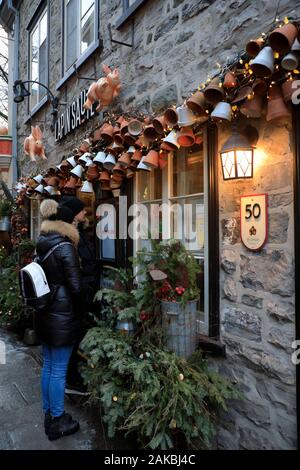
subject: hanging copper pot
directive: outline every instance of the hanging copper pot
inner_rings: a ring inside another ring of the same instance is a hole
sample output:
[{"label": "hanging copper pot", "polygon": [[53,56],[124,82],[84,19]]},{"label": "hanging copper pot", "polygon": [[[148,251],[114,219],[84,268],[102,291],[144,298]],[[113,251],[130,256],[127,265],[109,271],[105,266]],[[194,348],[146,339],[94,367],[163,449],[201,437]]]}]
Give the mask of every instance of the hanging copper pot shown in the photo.
[{"label": "hanging copper pot", "polygon": [[124,152],[118,160],[118,163],[123,166],[126,167],[128,167],[130,164],[131,160],[130,155],[126,152],[125,154]]},{"label": "hanging copper pot", "polygon": [[140,150],[136,150],[133,154],[131,158],[132,161],[136,161],[139,162],[141,160],[142,156],[142,151]]},{"label": "hanging copper pot", "polygon": [[206,104],[206,100],[203,92],[199,91],[197,91],[187,100],[186,104],[189,109],[194,113],[198,115],[205,115]]},{"label": "hanging copper pot", "polygon": [[230,71],[227,71],[224,77],[223,86],[225,88],[233,88],[237,86],[237,82],[236,77],[234,72]]},{"label": "hanging copper pot", "polygon": [[253,84],[252,87],[252,89],[255,95],[263,96],[266,94],[267,88],[267,84],[265,80],[260,79],[256,79]]},{"label": "hanging copper pot", "polygon": [[257,95],[253,95],[255,96],[251,99],[246,100],[241,106],[240,108],[240,112],[245,115],[249,118],[257,118],[261,117],[262,113],[263,103],[263,96]]},{"label": "hanging copper pot", "polygon": [[178,144],[183,147],[189,147],[193,145],[195,141],[195,138],[194,133],[192,127],[184,127],[183,129],[182,127],[178,134],[177,139]]},{"label": "hanging copper pot", "polygon": [[275,85],[269,88],[269,93],[267,109],[267,114],[266,119],[268,122],[273,120],[290,116],[290,113],[285,103],[284,102],[283,97],[280,86]]},{"label": "hanging copper pot", "polygon": [[264,44],[264,39],[260,37],[259,39],[253,40],[248,41],[247,45],[246,46],[246,51],[250,57],[256,57],[259,52],[263,46]]},{"label": "hanging copper pot", "polygon": [[204,92],[205,99],[210,103],[212,104],[216,104],[219,102],[224,100],[225,94],[224,90],[220,81],[218,77],[217,77],[212,80],[206,88]]},{"label": "hanging copper pot", "polygon": [[152,168],[158,168],[158,164],[159,158],[158,152],[154,151],[155,150],[150,150],[146,156],[144,157],[143,162],[145,164],[149,167]]},{"label": "hanging copper pot", "polygon": [[269,36],[269,43],[273,50],[280,53],[280,54],[284,54],[288,52],[297,36],[298,30],[296,26],[292,23],[288,23],[279,28],[276,28]]},{"label": "hanging copper pot", "polygon": [[109,181],[110,181],[110,176],[108,171],[106,170],[105,170],[101,172],[99,179],[100,182]]},{"label": "hanging copper pot", "polygon": [[168,126],[172,127],[176,125],[178,121],[178,115],[175,108],[169,108],[165,111],[164,116],[164,118]]}]

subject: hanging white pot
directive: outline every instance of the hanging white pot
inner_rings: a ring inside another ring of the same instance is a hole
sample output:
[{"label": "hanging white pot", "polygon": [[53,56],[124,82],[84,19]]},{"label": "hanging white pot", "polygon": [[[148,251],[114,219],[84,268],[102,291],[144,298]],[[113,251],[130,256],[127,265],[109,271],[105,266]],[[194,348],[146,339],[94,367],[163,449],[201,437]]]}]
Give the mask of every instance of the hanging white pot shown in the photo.
[{"label": "hanging white pot", "polygon": [[100,152],[99,151],[93,161],[94,162],[103,164],[105,160],[107,155],[106,154],[105,152],[101,151]]},{"label": "hanging white pot", "polygon": [[181,106],[176,109],[178,116],[178,125],[181,127],[190,126],[194,124],[195,120],[195,116],[193,112],[186,106]]},{"label": "hanging white pot", "polygon": [[33,178],[36,183],[40,184],[42,182],[43,178],[44,177],[40,174],[33,177]]},{"label": "hanging white pot", "polygon": [[180,146],[178,142],[177,141],[177,132],[173,130],[162,140],[167,143],[172,147],[175,149],[178,149]]},{"label": "hanging white pot", "polygon": [[88,193],[93,193],[93,186],[91,182],[87,181],[85,181],[82,186],[81,190],[79,191],[83,192]]},{"label": "hanging white pot", "polygon": [[211,118],[214,120],[225,120],[230,122],[232,118],[232,111],[231,106],[229,103],[225,102],[220,102],[218,103],[217,103],[214,109],[211,114]]},{"label": "hanging white pot", "polygon": [[112,170],[116,163],[116,159],[115,159],[114,155],[110,154],[108,154],[103,164],[104,168],[108,170]]},{"label": "hanging white pot", "polygon": [[142,171],[149,171],[150,173],[151,169],[147,164],[143,163],[144,156],[141,161],[139,163],[137,167],[137,170]]},{"label": "hanging white pot", "polygon": [[81,165],[76,165],[76,167],[71,170],[70,173],[80,178],[82,177],[83,169]]},{"label": "hanging white pot", "polygon": [[274,52],[272,48],[266,45],[252,61],[251,64],[251,68],[254,74],[259,77],[269,77],[272,75],[274,68]]},{"label": "hanging white pot", "polygon": [[70,157],[65,160],[70,164],[70,167],[71,165],[74,169],[75,167],[77,164],[77,163],[74,156]]},{"label": "hanging white pot", "polygon": [[40,194],[42,194],[44,191],[44,186],[41,184],[40,184],[33,190],[36,192]]},{"label": "hanging white pot", "polygon": [[135,148],[134,146],[130,146],[127,151],[127,153],[132,154],[134,153],[136,149]]},{"label": "hanging white pot", "polygon": [[291,52],[284,56],[281,62],[282,67],[286,70],[293,70],[297,68],[298,67],[299,59],[295,52]]}]

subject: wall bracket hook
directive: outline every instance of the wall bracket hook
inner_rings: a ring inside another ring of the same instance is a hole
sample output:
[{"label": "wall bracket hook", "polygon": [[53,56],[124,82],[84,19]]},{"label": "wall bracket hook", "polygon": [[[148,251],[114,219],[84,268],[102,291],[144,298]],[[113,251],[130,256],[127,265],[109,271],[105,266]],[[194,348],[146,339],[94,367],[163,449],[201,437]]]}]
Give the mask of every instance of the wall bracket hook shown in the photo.
[{"label": "wall bracket hook", "polygon": [[134,19],[132,19],[131,24],[131,44],[120,41],[113,39],[112,34],[111,24],[109,22],[108,27],[109,35],[111,43],[115,43],[117,44],[126,46],[132,48],[134,47]]},{"label": "wall bracket hook", "polygon": [[77,68],[76,64],[73,65],[77,79],[82,80],[87,80],[94,81],[98,79],[95,77],[90,77],[80,76],[78,72],[78,68]]}]

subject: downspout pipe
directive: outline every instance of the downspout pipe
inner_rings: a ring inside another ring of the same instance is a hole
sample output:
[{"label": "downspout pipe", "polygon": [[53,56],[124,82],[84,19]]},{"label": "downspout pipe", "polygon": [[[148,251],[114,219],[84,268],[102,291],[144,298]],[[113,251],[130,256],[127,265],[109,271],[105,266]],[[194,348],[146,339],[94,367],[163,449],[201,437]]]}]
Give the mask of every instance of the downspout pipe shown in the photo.
[{"label": "downspout pipe", "polygon": [[[19,64],[19,42],[20,20],[20,14],[18,9],[14,7],[12,0],[7,0],[7,5],[10,10],[14,13],[14,40],[13,77],[12,83],[9,83],[10,87],[14,81],[18,79],[19,71],[18,72]],[[19,176],[18,160],[17,133],[17,104],[12,99],[12,116],[11,120],[12,142],[13,157],[12,162],[12,190]]]}]

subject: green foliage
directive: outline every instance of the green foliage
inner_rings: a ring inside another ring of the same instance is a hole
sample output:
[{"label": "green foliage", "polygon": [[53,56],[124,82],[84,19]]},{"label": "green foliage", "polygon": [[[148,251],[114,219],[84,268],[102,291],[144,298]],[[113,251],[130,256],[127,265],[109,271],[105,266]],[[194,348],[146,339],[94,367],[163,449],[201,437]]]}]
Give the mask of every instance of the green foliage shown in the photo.
[{"label": "green foliage", "polygon": [[81,345],[88,359],[82,370],[82,374],[91,392],[90,403],[100,406],[104,421],[107,425],[109,437],[113,437],[118,430],[125,430],[127,434],[134,433],[142,447],[154,449],[168,449],[174,447],[174,441],[178,433],[183,434],[190,448],[208,448],[214,434],[216,421],[219,411],[226,410],[226,400],[240,397],[230,383],[216,372],[211,372],[199,351],[191,358],[192,364],[164,349],[146,335],[133,338],[116,332],[106,327],[95,327],[88,332]]},{"label": "green foliage", "polygon": [[0,325],[14,326],[19,322],[23,314],[22,300],[19,289],[18,275],[16,266],[12,257],[9,257],[5,262],[6,268],[1,268],[0,275]]},{"label": "green foliage", "polygon": [[1,197],[0,202],[0,218],[7,216],[10,216],[12,211],[13,205],[11,202],[6,199],[2,199]]},{"label": "green foliage", "polygon": [[32,240],[29,238],[23,238],[20,242],[18,246],[18,251],[20,256],[28,255],[32,255],[35,249],[36,243]]}]

